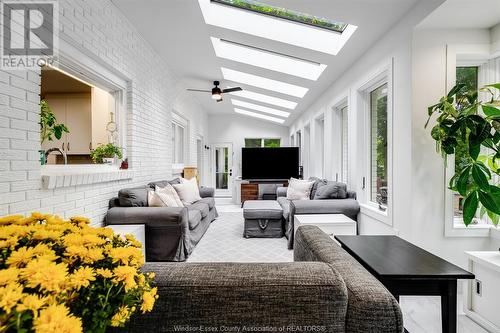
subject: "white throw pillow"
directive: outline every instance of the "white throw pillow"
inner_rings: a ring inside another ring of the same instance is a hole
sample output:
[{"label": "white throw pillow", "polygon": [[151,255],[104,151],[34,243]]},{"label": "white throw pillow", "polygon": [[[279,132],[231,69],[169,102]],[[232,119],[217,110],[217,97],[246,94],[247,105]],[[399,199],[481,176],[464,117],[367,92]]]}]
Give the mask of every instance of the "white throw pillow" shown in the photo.
[{"label": "white throw pillow", "polygon": [[184,206],[178,195],[176,190],[170,184],[166,184],[168,185],[164,187],[160,187],[156,186],[154,192],[150,191],[148,194],[148,206],[153,207],[182,207]]},{"label": "white throw pillow", "polygon": [[198,186],[197,182],[195,178],[188,180],[181,177],[181,184],[174,184],[173,186],[180,198],[180,199],[184,205],[189,205],[202,199],[200,195]]},{"label": "white throw pillow", "polygon": [[291,178],[287,189],[287,200],[310,200],[310,195],[314,182],[314,181],[301,180],[293,178]]}]

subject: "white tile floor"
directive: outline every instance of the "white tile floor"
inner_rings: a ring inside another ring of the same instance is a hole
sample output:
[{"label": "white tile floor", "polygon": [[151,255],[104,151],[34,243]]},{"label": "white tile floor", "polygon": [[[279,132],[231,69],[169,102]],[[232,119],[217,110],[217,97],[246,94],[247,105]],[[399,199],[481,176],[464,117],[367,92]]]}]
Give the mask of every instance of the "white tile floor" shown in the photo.
[{"label": "white tile floor", "polygon": [[[243,226],[242,208],[232,203],[228,198],[216,199],[217,208],[220,214],[220,218],[214,222],[193,252],[188,261],[193,262],[211,261],[266,262],[293,261],[293,251],[286,250],[286,240],[282,239],[246,239],[242,238]],[[403,312],[405,327],[410,333],[441,333],[440,297],[415,297],[403,296],[400,301]],[[488,332],[464,315],[462,308],[462,295],[459,295],[458,304],[458,319],[457,328],[459,333],[486,333]]]}]

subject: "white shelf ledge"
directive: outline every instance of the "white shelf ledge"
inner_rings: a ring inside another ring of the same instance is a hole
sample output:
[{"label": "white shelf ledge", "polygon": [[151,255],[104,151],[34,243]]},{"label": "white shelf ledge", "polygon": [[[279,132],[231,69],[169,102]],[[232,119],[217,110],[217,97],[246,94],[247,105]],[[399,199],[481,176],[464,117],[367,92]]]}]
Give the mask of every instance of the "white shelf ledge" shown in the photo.
[{"label": "white shelf ledge", "polygon": [[84,185],[109,182],[126,179],[131,179],[134,175],[134,171],[129,169],[125,170],[120,170],[117,166],[99,165],[46,165],[41,167],[42,189],[52,189],[73,186]]}]

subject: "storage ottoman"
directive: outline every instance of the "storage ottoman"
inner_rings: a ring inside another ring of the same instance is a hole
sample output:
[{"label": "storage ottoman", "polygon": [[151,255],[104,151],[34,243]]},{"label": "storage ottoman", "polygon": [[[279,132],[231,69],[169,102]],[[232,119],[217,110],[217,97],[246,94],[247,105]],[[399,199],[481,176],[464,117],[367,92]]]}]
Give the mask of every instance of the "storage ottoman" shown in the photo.
[{"label": "storage ottoman", "polygon": [[280,238],[284,236],[284,227],[283,210],[277,201],[265,200],[246,200],[243,207],[244,223],[244,237],[247,238],[255,237],[262,238]]}]

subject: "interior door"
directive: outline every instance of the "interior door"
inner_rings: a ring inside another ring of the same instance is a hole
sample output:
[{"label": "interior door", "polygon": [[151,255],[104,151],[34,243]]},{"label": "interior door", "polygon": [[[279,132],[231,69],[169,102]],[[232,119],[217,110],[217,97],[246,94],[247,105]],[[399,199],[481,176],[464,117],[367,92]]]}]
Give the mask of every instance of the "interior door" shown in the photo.
[{"label": "interior door", "polygon": [[212,168],[213,180],[215,191],[215,195],[219,197],[230,197],[232,192],[233,158],[233,153],[232,144],[228,143],[217,143],[212,145]]},{"label": "interior door", "polygon": [[90,154],[90,148],[92,139],[91,118],[91,101],[90,94],[68,94],[66,101],[66,124],[71,131],[67,134],[67,143],[66,150],[67,154]]}]

